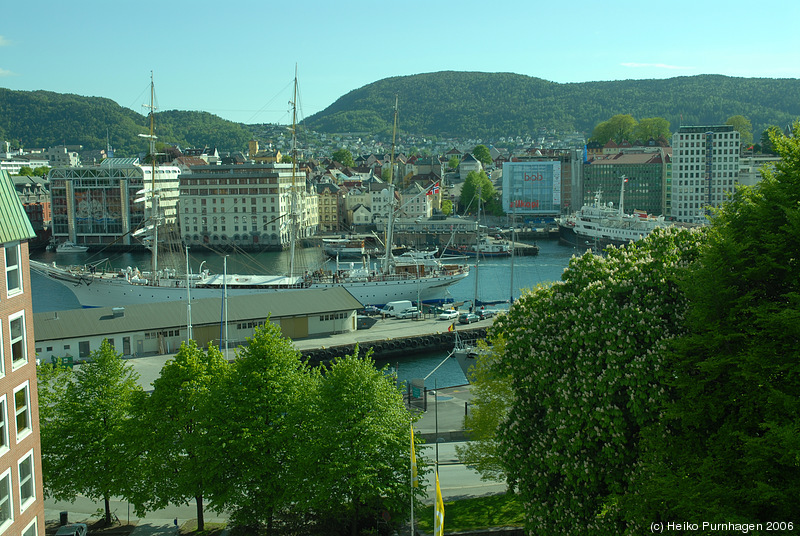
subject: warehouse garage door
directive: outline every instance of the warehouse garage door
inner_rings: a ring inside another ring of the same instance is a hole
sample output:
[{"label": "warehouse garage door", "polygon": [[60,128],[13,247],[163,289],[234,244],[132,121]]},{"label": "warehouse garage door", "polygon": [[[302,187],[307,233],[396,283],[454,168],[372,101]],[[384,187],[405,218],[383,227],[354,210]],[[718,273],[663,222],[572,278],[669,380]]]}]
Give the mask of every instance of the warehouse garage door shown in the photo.
[{"label": "warehouse garage door", "polygon": [[192,333],[192,337],[200,348],[206,348],[210,342],[219,348],[220,346],[220,329],[219,325],[212,325],[210,326],[201,326],[193,327]]},{"label": "warehouse garage door", "polygon": [[308,336],[308,317],[296,317],[292,318],[280,318],[280,326],[283,336],[294,339],[295,338],[304,338]]}]

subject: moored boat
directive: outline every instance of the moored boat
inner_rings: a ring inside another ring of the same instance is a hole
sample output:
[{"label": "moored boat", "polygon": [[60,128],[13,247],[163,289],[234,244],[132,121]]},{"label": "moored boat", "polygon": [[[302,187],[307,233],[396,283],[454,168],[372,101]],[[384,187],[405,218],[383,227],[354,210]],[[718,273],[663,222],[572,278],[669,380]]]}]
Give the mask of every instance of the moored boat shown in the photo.
[{"label": "moored boat", "polygon": [[55,251],[58,253],[75,253],[84,252],[88,251],[89,247],[76,244],[71,241],[64,241],[56,246]]},{"label": "moored boat", "polygon": [[602,204],[601,199],[603,194],[598,190],[592,204],[585,205],[577,212],[571,215],[558,218],[559,238],[562,243],[577,247],[589,247],[600,249],[609,245],[619,246],[645,237],[656,228],[670,226],[663,216],[654,216],[638,210],[630,214],[624,214],[624,187],[626,180],[623,175],[619,207],[614,207],[612,203]]}]

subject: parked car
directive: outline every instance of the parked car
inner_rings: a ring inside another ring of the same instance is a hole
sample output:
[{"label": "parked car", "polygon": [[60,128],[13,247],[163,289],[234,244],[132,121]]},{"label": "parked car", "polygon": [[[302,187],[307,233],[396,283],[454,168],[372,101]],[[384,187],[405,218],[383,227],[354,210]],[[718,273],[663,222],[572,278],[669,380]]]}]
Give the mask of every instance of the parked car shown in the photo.
[{"label": "parked car", "polygon": [[480,309],[477,313],[480,319],[485,319],[494,317],[496,315],[496,311],[487,309]]},{"label": "parked car", "polygon": [[88,528],[86,524],[82,523],[73,523],[71,524],[65,525],[59,528],[55,535],[56,536],[87,536]]},{"label": "parked car", "polygon": [[462,313],[458,319],[459,323],[463,324],[467,324],[477,322],[481,319],[479,316],[473,313]]},{"label": "parked car", "polygon": [[452,320],[458,318],[459,314],[459,312],[455,310],[451,309],[450,310],[446,310],[440,313],[437,317],[438,320]]},{"label": "parked car", "polygon": [[404,310],[397,314],[396,318],[400,319],[415,318],[420,318],[420,310],[416,307],[412,307]]}]

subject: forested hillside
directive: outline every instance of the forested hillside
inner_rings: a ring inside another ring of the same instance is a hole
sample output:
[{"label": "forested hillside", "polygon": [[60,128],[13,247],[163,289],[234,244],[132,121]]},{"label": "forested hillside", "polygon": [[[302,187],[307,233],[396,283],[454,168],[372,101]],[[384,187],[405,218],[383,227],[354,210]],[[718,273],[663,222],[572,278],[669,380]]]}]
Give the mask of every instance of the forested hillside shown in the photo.
[{"label": "forested hillside", "polygon": [[[482,139],[535,134],[539,129],[576,130],[589,134],[596,124],[618,114],[630,114],[637,120],[653,117],[667,118],[673,131],[681,125],[721,124],[734,115],[742,115],[751,121],[756,139],[770,125],[785,126],[800,117],[800,79],[757,79],[706,75],[658,80],[634,80],[562,84],[511,73],[439,72],[383,79],[347,93],[326,109],[304,120],[305,128],[326,133],[342,132],[391,133],[395,95],[399,100],[399,126],[402,133]],[[118,155],[129,156],[144,151],[147,145],[137,135],[148,132],[147,118],[108,99],[40,91],[14,91],[0,88],[0,139],[28,147],[44,147],[62,144],[81,144],[86,149],[105,149],[107,136]],[[253,134],[243,125],[233,123],[206,112],[165,111],[156,114],[158,142],[178,144],[183,147],[216,147],[221,151],[243,150]]]},{"label": "forested hillside", "polygon": [[[10,141],[15,146],[21,143],[23,147],[45,147],[66,144],[73,145],[78,144],[87,149],[101,149],[107,146],[107,137],[119,156],[131,156],[147,150],[147,143],[137,136],[148,132],[149,124],[147,117],[120,106],[110,99],[57,93],[45,91],[16,91],[0,88],[0,140]],[[205,112],[164,111],[156,114],[158,142],[178,144],[183,147],[215,146],[221,150],[244,150],[252,135],[241,125],[227,121]]]},{"label": "forested hillside", "polygon": [[630,114],[637,120],[650,117],[663,117],[669,120],[673,131],[680,125],[722,124],[732,115],[743,115],[751,121],[756,136],[769,125],[785,126],[800,116],[800,80],[741,78],[711,75],[652,80],[633,80],[563,84],[511,73],[439,72],[383,79],[346,94],[326,109],[308,118],[305,123],[311,129],[323,132],[371,131],[391,131],[395,95],[399,100],[401,131],[419,134],[485,138],[532,134],[541,128],[590,132],[596,124],[618,114]]}]

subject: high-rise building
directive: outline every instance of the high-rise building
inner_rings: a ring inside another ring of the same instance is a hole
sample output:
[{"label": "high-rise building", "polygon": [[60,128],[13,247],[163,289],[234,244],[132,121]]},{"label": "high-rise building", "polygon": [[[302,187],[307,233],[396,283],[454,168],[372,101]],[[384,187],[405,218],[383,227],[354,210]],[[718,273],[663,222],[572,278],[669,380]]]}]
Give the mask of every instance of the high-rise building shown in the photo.
[{"label": "high-rise building", "polygon": [[694,223],[705,223],[710,210],[726,201],[739,182],[740,133],[730,125],[718,125],[714,126],[691,126],[681,127],[673,136],[672,191],[671,196],[672,205],[671,216],[678,221]]},{"label": "high-rise building", "polygon": [[4,171],[0,171],[0,245],[0,364],[0,534],[18,534],[24,536],[39,536],[45,533],[35,348],[33,333],[33,319],[27,243],[35,234],[19,200],[9,175]]}]

